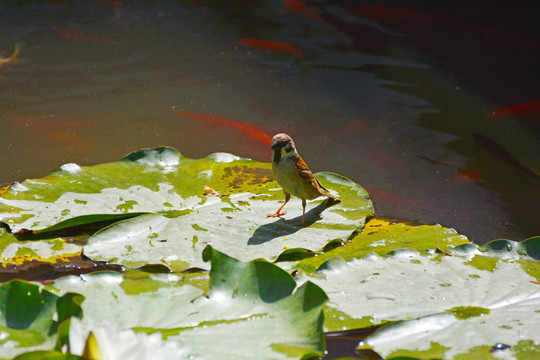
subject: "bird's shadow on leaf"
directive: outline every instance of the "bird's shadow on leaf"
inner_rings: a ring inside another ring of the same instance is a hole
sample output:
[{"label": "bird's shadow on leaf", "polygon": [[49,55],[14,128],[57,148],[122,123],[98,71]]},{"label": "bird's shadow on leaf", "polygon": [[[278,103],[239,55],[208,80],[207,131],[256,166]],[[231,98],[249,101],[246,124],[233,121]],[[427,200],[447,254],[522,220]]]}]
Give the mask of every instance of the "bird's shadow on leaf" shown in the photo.
[{"label": "bird's shadow on leaf", "polygon": [[302,216],[300,216],[287,220],[280,218],[274,222],[262,225],[256,229],[252,236],[248,239],[247,245],[260,245],[281,236],[285,236],[293,234],[305,227],[308,227],[321,219],[322,219],[321,214],[324,210],[338,202],[334,201],[330,198],[329,198],[307,212],[306,211],[304,224],[300,226],[296,226],[295,224],[302,220]]}]

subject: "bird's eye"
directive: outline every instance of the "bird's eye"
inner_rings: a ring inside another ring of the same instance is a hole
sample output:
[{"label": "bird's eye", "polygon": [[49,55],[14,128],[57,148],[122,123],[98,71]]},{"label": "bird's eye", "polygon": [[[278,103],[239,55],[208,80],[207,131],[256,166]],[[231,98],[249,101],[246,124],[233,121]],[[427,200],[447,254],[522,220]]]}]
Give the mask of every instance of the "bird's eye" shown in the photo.
[{"label": "bird's eye", "polygon": [[286,146],[284,148],[286,152],[290,152],[292,149],[292,145],[289,141]]}]

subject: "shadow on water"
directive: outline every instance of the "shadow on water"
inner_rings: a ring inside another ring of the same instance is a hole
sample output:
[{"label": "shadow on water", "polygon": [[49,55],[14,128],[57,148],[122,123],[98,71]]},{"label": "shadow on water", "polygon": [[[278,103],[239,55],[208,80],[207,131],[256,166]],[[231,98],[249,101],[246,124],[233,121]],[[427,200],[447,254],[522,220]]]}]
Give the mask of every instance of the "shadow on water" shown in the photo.
[{"label": "shadow on water", "polygon": [[259,245],[272,240],[279,236],[285,236],[293,234],[305,227],[308,227],[323,218],[320,216],[324,210],[336,204],[336,202],[330,201],[328,199],[319,204],[305,213],[305,223],[301,226],[296,226],[295,224],[302,220],[302,216],[299,216],[292,219],[286,219],[280,218],[274,222],[260,226],[249,239],[247,243],[249,245]]},{"label": "shadow on water", "polygon": [[[499,231],[499,237],[510,236],[521,233],[522,238],[512,238],[519,241],[539,233],[540,225],[533,214],[540,212],[540,178],[537,173],[540,168],[540,149],[539,132],[513,119],[494,119],[487,116],[486,103],[474,94],[463,90],[457,91],[455,81],[433,70],[387,65],[366,65],[361,70],[375,74],[380,78],[392,82],[382,86],[427,100],[437,112],[421,112],[417,121],[420,126],[439,132],[456,136],[445,145],[451,152],[461,155],[466,159],[461,171],[470,174],[475,174],[474,183],[496,195],[501,202],[499,206],[506,211],[510,219]],[[417,156],[432,162],[434,169],[439,170],[456,165],[444,158],[436,158],[436,155],[425,153],[429,157]],[[489,240],[477,234],[474,240],[482,242]]]},{"label": "shadow on water", "polygon": [[351,359],[374,360],[382,360],[383,358],[375,352],[371,350],[360,350],[356,349],[359,343],[375,332],[375,331],[381,327],[377,326],[375,327],[343,331],[329,332],[325,333],[325,338],[327,350],[327,354],[322,360],[327,360],[344,358]]},{"label": "shadow on water", "polygon": [[89,259],[83,255],[78,255],[52,263],[34,260],[26,262],[22,264],[8,264],[4,267],[0,266],[0,283],[15,279],[21,279],[29,281],[37,281],[45,283],[49,283],[58,278],[70,275],[78,275],[102,271],[107,271],[122,272],[125,270],[123,266],[99,261],[94,261]]},{"label": "shadow on water", "polygon": [[[538,134],[512,121],[487,118],[486,113],[497,108],[537,100],[538,38],[533,31],[538,27],[523,0],[502,5],[494,2],[419,2],[352,0],[305,2],[318,16],[295,13],[281,1],[193,2],[150,1],[130,2],[116,12],[107,2],[52,2],[24,1],[0,2],[0,56],[8,57],[16,43],[23,42],[19,63],[7,65],[0,70],[0,142],[5,146],[0,154],[0,182],[43,176],[67,162],[89,165],[113,161],[136,149],[166,145],[178,148],[185,156],[195,158],[221,151],[268,162],[270,153],[234,129],[212,126],[199,121],[181,121],[170,108],[206,115],[210,114],[249,123],[269,135],[282,131],[291,132],[314,170],[332,170],[373,188],[377,214],[424,220],[452,227],[480,244],[503,236],[517,241],[540,233],[535,215],[540,203],[537,180],[497,156],[508,152],[537,171]],[[238,44],[247,37],[288,43],[302,50],[301,60],[298,56]],[[294,219],[260,228],[249,244],[268,242],[267,229],[294,233]],[[482,145],[495,143],[506,151],[493,151]]]}]

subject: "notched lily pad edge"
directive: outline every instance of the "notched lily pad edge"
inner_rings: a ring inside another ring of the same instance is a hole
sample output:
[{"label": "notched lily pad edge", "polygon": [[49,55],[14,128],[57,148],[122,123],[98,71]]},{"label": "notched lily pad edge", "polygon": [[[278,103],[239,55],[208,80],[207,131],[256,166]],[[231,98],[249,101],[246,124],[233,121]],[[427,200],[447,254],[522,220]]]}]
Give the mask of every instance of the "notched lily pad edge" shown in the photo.
[{"label": "notched lily pad edge", "polygon": [[[538,251],[540,248],[540,236],[538,237],[532,237],[521,241],[505,240],[494,240],[482,245],[478,245],[471,242],[455,246],[445,251],[438,249],[431,249],[421,252],[415,249],[409,248],[403,248],[390,251],[386,253],[379,253],[376,255],[383,257],[391,257],[401,252],[411,251],[427,254],[436,253],[440,256],[460,256],[477,250],[479,255],[490,252],[498,254],[502,251],[510,253],[514,251],[517,256],[527,256],[534,260],[540,260]],[[318,267],[316,271],[323,270],[334,267],[340,264],[347,262],[342,256],[335,256],[327,260]],[[354,259],[362,259],[374,254],[370,253]]]},{"label": "notched lily pad edge", "polygon": [[0,228],[3,228],[10,233],[18,237],[27,237],[23,240],[31,240],[32,235],[45,234],[63,236],[57,233],[63,230],[69,230],[69,234],[78,234],[82,232],[94,232],[113,223],[146,214],[153,214],[153,212],[132,212],[134,213],[112,214],[91,214],[78,216],[61,221],[53,225],[40,229],[28,230],[30,229],[23,229],[13,232],[8,222],[0,222]]}]

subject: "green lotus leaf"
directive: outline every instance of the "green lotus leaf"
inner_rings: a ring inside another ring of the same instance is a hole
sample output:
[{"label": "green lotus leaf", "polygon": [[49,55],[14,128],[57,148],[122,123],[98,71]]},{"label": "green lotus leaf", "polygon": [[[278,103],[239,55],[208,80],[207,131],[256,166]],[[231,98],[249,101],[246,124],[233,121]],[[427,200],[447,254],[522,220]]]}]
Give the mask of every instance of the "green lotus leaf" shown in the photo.
[{"label": "green lotus leaf", "polygon": [[12,186],[0,199],[0,219],[8,223],[13,232],[28,229],[36,233],[50,232],[77,226],[121,220],[93,236],[83,252],[93,260],[113,261],[124,265],[138,267],[147,264],[163,264],[177,270],[193,266],[204,266],[200,254],[207,243],[245,261],[260,257],[275,259],[286,247],[298,247],[314,250],[322,249],[331,239],[347,239],[355,229],[362,227],[366,217],[372,214],[373,208],[366,191],[350,180],[332,173],[315,174],[322,183],[342,199],[341,203],[327,207],[322,198],[309,201],[305,227],[293,226],[300,218],[302,209],[299,200],[292,200],[286,209],[289,213],[283,219],[267,218],[266,214],[277,211],[283,200],[281,188],[273,179],[271,164],[242,159],[230,154],[217,153],[202,159],[185,159],[173,148],[157,148],[135,152],[116,162],[87,167],[70,164],[62,166],[57,172],[38,180],[30,180]]},{"label": "green lotus leaf", "polygon": [[70,354],[65,354],[59,351],[55,351],[51,350],[47,351],[43,350],[41,351],[29,352],[18,356],[13,359],[16,360],[83,360],[82,357]]},{"label": "green lotus leaf", "polygon": [[[261,260],[244,263],[230,257],[208,246],[204,253],[205,259],[211,263],[209,296],[204,296],[204,290],[186,281],[188,274],[144,274],[133,272],[124,274],[104,272],[78,276],[69,276],[56,280],[49,288],[59,294],[74,292],[84,295],[87,300],[82,303],[83,321],[90,321],[97,324],[107,324],[119,330],[133,329],[140,332],[161,333],[166,341],[172,341],[194,358],[219,359],[298,359],[307,354],[320,354],[324,349],[322,326],[322,305],[327,299],[326,294],[317,286],[308,281],[298,288],[289,274],[275,265]],[[136,275],[136,281],[129,280]]]},{"label": "green lotus leaf", "polygon": [[[459,246],[444,253],[429,252],[419,253],[413,250],[397,250],[385,256],[374,254],[347,262],[331,261],[311,276],[303,275],[301,280],[309,280],[321,286],[330,297],[326,314],[325,329],[332,330],[380,324],[388,324],[362,343],[360,349],[372,349],[385,358],[409,356],[415,358],[453,358],[458,355],[464,356],[474,349],[480,347],[489,349],[497,343],[511,345],[511,353],[524,350],[519,345],[530,340],[534,344],[540,344],[540,335],[538,331],[538,312],[540,308],[540,287],[537,280],[540,275],[540,263],[522,250],[536,247],[538,238],[521,243],[505,241],[504,246],[498,241],[482,247],[470,244]],[[477,256],[482,256],[493,260],[494,266],[478,266],[470,260]],[[516,251],[508,251],[507,244]]]},{"label": "green lotus leaf", "polygon": [[60,297],[29,282],[18,280],[13,280],[0,285],[0,358],[10,358],[22,353],[35,350],[47,350],[53,348],[56,340],[54,335],[59,321],[63,321],[62,317],[77,314],[74,310],[83,300],[79,295],[70,294]]},{"label": "green lotus leaf", "polygon": [[467,237],[459,234],[453,229],[437,225],[416,225],[397,220],[373,217],[367,222],[362,230],[356,234],[342,246],[331,250],[313,254],[306,258],[299,261],[295,267],[309,273],[314,272],[325,262],[332,258],[339,257],[347,261],[356,258],[361,258],[371,253],[375,253],[383,255],[395,250],[409,248],[421,252],[435,249],[445,251],[458,245],[469,243]]},{"label": "green lotus leaf", "polygon": [[20,241],[13,235],[7,232],[5,228],[0,228],[0,266],[4,268],[9,265],[20,265],[31,261],[35,261],[51,263],[56,263],[62,261],[66,261],[75,256],[80,256],[82,249],[82,245],[66,242],[60,238],[55,237],[38,241]]}]

